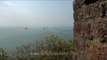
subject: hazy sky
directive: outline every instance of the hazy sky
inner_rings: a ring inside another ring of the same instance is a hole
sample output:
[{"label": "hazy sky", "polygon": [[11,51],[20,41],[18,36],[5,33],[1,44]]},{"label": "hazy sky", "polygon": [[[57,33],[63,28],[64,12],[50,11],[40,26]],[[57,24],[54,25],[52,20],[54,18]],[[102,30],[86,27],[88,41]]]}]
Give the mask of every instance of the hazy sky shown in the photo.
[{"label": "hazy sky", "polygon": [[73,17],[72,2],[74,1],[70,0],[62,1],[55,0],[57,1],[48,1],[50,0],[45,1],[41,0],[42,1],[0,1],[0,27],[16,26],[20,26],[24,27],[22,26],[35,27],[39,27],[43,26],[56,27],[71,26],[73,25]]}]

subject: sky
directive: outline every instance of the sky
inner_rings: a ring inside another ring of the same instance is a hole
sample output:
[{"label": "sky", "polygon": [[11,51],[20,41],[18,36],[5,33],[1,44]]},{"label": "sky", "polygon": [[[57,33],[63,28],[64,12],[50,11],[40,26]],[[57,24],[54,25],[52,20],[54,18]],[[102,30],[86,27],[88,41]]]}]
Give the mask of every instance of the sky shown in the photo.
[{"label": "sky", "polygon": [[51,27],[72,27],[73,25],[73,3],[72,5],[73,0],[69,0],[63,1],[65,0],[60,1],[62,0],[58,1],[58,0],[53,1],[45,0],[47,1],[40,0],[42,1],[37,0],[33,1],[28,0],[30,1],[14,1],[16,0],[12,1],[7,0],[5,1],[0,1],[0,27],[9,27],[13,26],[18,27],[42,27],[46,26]]}]

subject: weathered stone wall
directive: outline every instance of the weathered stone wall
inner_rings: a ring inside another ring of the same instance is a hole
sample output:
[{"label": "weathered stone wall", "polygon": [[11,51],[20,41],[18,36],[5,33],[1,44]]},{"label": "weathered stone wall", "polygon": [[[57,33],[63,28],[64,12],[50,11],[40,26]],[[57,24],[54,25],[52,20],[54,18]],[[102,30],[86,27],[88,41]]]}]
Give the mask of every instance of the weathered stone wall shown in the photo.
[{"label": "weathered stone wall", "polygon": [[74,45],[74,50],[75,54],[74,55],[74,59],[72,60],[107,60],[107,23],[106,8],[106,1],[102,0],[75,0],[73,4],[74,6],[74,43],[73,47]]}]

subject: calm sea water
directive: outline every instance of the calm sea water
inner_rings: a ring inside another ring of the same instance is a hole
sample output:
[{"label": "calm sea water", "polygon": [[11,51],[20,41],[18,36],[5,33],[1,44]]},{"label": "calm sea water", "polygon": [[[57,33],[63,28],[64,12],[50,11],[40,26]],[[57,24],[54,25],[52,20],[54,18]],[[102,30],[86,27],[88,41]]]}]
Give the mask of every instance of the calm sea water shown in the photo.
[{"label": "calm sea water", "polygon": [[73,36],[73,33],[72,28],[66,27],[64,27],[60,28],[62,27],[58,28],[60,27],[54,28],[48,28],[45,30],[42,28],[30,28],[26,29],[22,27],[16,27],[18,28],[14,27],[8,27],[4,28],[0,28],[0,47],[2,47],[9,51],[11,51],[15,49],[15,48],[20,46],[24,44],[33,43],[37,40],[40,40],[44,38],[44,36],[45,36],[50,33],[54,33],[59,35],[60,36],[64,37],[65,39],[72,40]]}]

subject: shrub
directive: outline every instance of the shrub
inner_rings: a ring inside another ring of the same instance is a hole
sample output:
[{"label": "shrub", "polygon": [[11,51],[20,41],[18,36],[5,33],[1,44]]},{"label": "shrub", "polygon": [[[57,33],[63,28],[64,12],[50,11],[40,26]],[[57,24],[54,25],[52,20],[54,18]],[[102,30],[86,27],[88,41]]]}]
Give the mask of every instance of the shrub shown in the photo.
[{"label": "shrub", "polygon": [[0,60],[7,60],[7,55],[3,48],[0,48]]},{"label": "shrub", "polygon": [[63,38],[54,34],[49,34],[49,35],[44,38],[44,39],[39,41],[34,44],[26,45],[21,46],[23,47],[17,48],[17,56],[18,60],[68,60],[72,59],[72,52],[71,54],[72,50],[71,51],[72,47],[72,42],[68,40],[66,40]]}]

